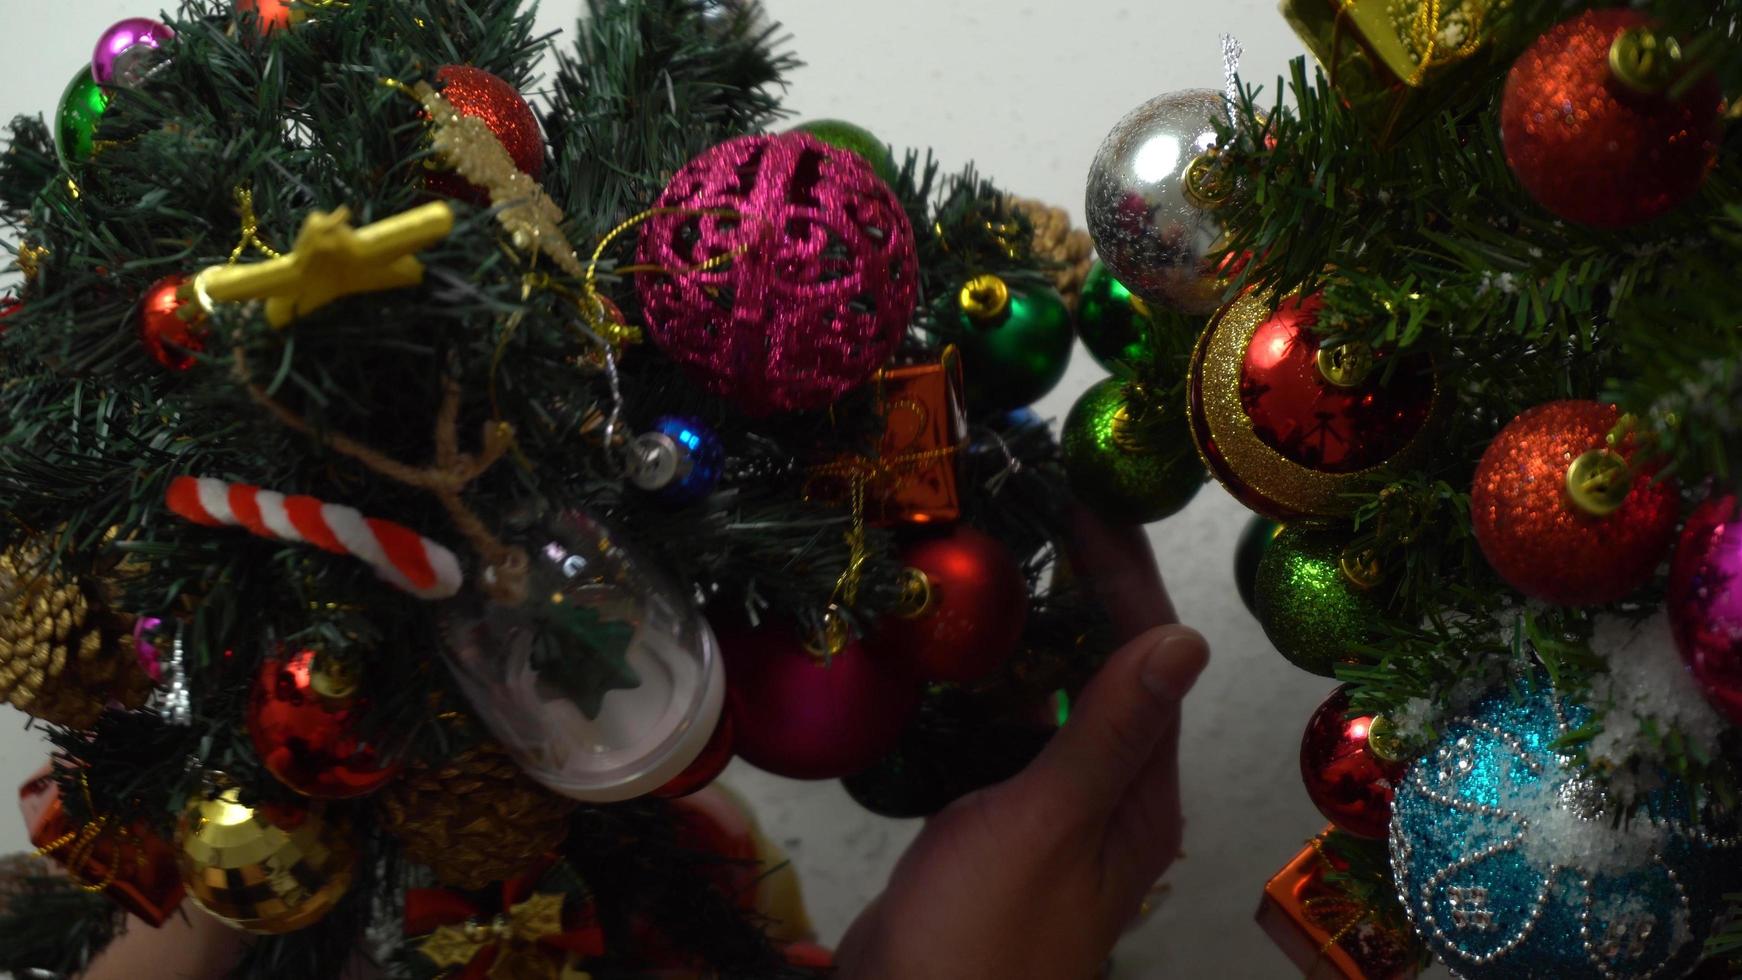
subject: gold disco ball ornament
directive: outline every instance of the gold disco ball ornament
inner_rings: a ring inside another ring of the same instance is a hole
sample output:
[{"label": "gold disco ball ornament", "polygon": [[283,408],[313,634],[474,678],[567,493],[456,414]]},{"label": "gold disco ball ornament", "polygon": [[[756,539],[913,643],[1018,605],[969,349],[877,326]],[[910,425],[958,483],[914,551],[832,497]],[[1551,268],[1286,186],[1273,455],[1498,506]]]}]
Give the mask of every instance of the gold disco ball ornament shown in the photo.
[{"label": "gold disco ball ornament", "polygon": [[346,824],[315,806],[241,805],[237,789],[231,787],[191,798],[178,826],[177,859],[190,897],[203,909],[237,929],[258,934],[284,934],[310,926],[330,912],[350,887],[357,856]]}]

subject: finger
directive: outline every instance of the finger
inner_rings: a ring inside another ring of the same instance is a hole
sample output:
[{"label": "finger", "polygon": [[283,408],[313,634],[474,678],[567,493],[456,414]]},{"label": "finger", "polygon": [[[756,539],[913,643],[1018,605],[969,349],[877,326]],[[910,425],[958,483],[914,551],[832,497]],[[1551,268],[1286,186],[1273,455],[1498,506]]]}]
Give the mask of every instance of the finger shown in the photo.
[{"label": "finger", "polygon": [[1181,710],[1176,710],[1150,758],[1115,811],[1103,847],[1103,867],[1116,877],[1110,883],[1122,916],[1133,913],[1154,884],[1180,855],[1184,829],[1179,776],[1179,748]]},{"label": "finger", "polygon": [[1072,817],[1097,824],[1108,820],[1150,760],[1158,744],[1177,720],[1178,706],[1207,662],[1207,647],[1201,635],[1181,625],[1151,629],[1116,652],[1085,689],[1070,718],[1037,759],[1018,779],[1035,798],[1061,801]]},{"label": "finger", "polygon": [[1141,527],[1112,526],[1083,506],[1075,506],[1071,515],[1072,537],[1069,547],[1070,565],[1078,571],[1109,616],[1119,641],[1131,640],[1150,628],[1177,623],[1177,617],[1165,588],[1149,539]]}]

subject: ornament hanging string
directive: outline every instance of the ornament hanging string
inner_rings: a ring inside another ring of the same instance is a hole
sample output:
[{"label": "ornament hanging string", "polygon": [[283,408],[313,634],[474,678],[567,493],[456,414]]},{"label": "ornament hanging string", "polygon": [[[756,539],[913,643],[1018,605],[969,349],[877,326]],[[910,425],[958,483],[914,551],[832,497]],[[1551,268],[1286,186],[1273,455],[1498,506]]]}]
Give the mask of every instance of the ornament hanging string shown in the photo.
[{"label": "ornament hanging string", "polygon": [[[818,499],[817,480],[846,480],[850,522],[845,538],[849,548],[849,559],[834,587],[824,621],[824,631],[819,646],[832,656],[845,648],[848,626],[841,610],[856,605],[865,565],[869,558],[866,519],[866,497],[872,487],[894,484],[938,462],[955,457],[959,447],[949,446],[919,451],[899,451],[893,455],[874,459],[860,456],[811,468],[802,494],[808,502]],[[924,419],[925,406],[907,399],[892,405],[886,415],[898,410],[914,411]],[[954,346],[946,346],[939,359],[946,364],[957,354]]]},{"label": "ornament hanging string", "polygon": [[232,190],[240,216],[241,232],[239,240],[231,253],[227,265],[236,265],[250,247],[271,259],[282,259],[282,254],[263,241],[259,235],[259,223],[255,209],[252,189],[244,185],[238,185]]}]

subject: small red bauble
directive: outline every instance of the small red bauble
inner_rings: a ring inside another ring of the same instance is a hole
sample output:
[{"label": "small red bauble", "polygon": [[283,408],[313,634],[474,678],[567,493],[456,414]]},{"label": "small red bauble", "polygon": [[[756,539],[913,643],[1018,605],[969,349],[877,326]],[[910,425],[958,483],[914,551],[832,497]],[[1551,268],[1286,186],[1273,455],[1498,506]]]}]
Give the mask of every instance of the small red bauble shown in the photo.
[{"label": "small red bauble", "polygon": [[910,570],[907,608],[883,620],[869,639],[877,657],[903,662],[913,675],[928,681],[967,683],[993,672],[1015,653],[1023,633],[1028,607],[1027,582],[1013,556],[999,541],[969,527],[957,527],[944,536],[925,539],[902,549],[901,559]]},{"label": "small red bauble", "polygon": [[1342,830],[1363,838],[1385,838],[1390,820],[1395,782],[1403,776],[1407,763],[1385,761],[1369,747],[1369,735],[1373,722],[1372,716],[1348,717],[1351,704],[1347,687],[1336,690],[1313,715],[1303,737],[1300,756],[1301,774],[1310,798],[1325,817]]},{"label": "small red bauble", "polygon": [[910,325],[919,286],[915,236],[903,205],[863,158],[800,133],[740,137],[710,148],[679,169],[654,205],[661,213],[641,225],[636,262],[673,273],[635,277],[649,333],[661,350],[688,370],[705,390],[729,398],[751,415],[819,409],[866,382],[889,360]]},{"label": "small red bauble", "polygon": [[[1591,401],[1560,401],[1530,409],[1511,422],[1488,447],[1477,470],[1471,498],[1471,518],[1477,542],[1494,571],[1511,586],[1531,597],[1561,605],[1599,605],[1620,600],[1649,580],[1670,547],[1677,522],[1679,495],[1674,480],[1654,481],[1654,468],[1643,465],[1632,478],[1624,502],[1608,516],[1597,516],[1576,505],[1568,489],[1568,470],[1580,457],[1603,448],[1620,415],[1618,408]],[[1616,450],[1625,460],[1633,448],[1624,444]]]},{"label": "small red bauble", "polygon": [[679,774],[650,795],[663,799],[678,799],[698,792],[713,783],[727,767],[734,755],[735,733],[730,709],[722,711],[714,732],[695,760]]},{"label": "small red bauble", "polygon": [[[435,79],[441,94],[460,115],[481,119],[509,153],[516,167],[536,181],[541,180],[545,158],[545,145],[536,115],[517,89],[499,77],[485,70],[463,65],[449,65],[438,70]],[[491,204],[487,193],[454,173],[430,174],[426,184],[433,192],[484,206]]]},{"label": "small red bauble", "polygon": [[8,319],[19,312],[24,306],[23,301],[14,296],[0,297],[0,333],[4,333],[8,327]]},{"label": "small red bauble", "polygon": [[920,703],[920,685],[898,665],[882,661],[857,640],[826,661],[810,652],[796,630],[788,625],[766,624],[758,628],[739,627],[721,631],[719,641],[727,671],[728,703],[734,721],[735,749],[739,757],[763,770],[790,778],[816,780],[838,778],[865,769],[891,750]]},{"label": "small red bauble", "polygon": [[245,13],[252,13],[257,17],[261,33],[268,33],[274,29],[289,26],[295,18],[293,7],[293,0],[236,0],[235,11],[239,16]]},{"label": "small red bauble", "polygon": [[1734,724],[1742,725],[1742,504],[1735,495],[1725,495],[1706,501],[1689,517],[1673,560],[1666,606],[1680,653],[1713,706]]},{"label": "small red bauble", "polygon": [[366,795],[379,789],[397,775],[399,764],[386,762],[376,748],[358,736],[356,729],[361,703],[355,693],[355,681],[341,666],[311,650],[302,650],[286,656],[268,658],[258,678],[247,715],[249,734],[263,765],[281,782],[299,794],[318,799],[346,799]]},{"label": "small red bauble", "polygon": [[148,288],[141,299],[140,338],[149,355],[160,365],[174,371],[186,371],[196,363],[194,355],[204,350],[206,334],[202,320],[188,321],[178,315],[187,302],[178,297],[178,292],[188,280],[182,275],[171,275],[158,280]]},{"label": "small red bauble", "polygon": [[1525,189],[1545,209],[1566,220],[1601,228],[1620,228],[1645,222],[1664,214],[1696,194],[1716,160],[1722,98],[1714,76],[1698,79],[1679,100],[1630,88],[1611,69],[1611,48],[1624,33],[1653,23],[1647,14],[1632,9],[1591,10],[1548,30],[1521,57],[1509,73],[1502,102],[1502,134],[1507,161]]}]

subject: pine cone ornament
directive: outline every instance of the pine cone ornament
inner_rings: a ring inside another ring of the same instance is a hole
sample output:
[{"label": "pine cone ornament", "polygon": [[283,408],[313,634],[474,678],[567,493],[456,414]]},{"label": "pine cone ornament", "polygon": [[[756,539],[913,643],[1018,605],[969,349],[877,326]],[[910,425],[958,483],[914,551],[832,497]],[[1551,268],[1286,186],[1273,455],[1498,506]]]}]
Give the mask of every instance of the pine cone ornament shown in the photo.
[{"label": "pine cone ornament", "polygon": [[1030,220],[1034,233],[1033,252],[1036,258],[1055,265],[1048,273],[1055,285],[1071,307],[1075,309],[1079,295],[1093,263],[1093,242],[1088,232],[1074,227],[1068,211],[1029,199],[1011,199],[1011,206]]},{"label": "pine cone ornament", "polygon": [[43,721],[72,728],[89,728],[111,701],[131,709],[144,703],[152,686],[135,653],[131,618],[111,607],[112,588],[100,579],[85,579],[62,572],[45,570],[46,555],[38,545],[25,544],[0,552],[0,646],[0,699]]},{"label": "pine cone ornament", "polygon": [[490,743],[467,750],[440,765],[414,763],[378,797],[385,826],[401,841],[409,858],[430,868],[445,885],[467,890],[479,889],[522,873],[566,837],[569,816],[579,804],[550,793],[526,776],[504,750]]}]

